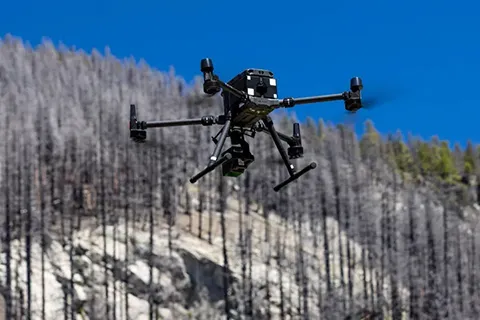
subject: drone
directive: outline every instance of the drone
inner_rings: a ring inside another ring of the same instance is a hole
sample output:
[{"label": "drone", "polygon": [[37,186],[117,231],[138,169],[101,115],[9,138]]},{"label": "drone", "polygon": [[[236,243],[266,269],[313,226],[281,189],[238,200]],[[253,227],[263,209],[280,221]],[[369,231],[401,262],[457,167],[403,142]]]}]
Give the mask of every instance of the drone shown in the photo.
[{"label": "drone", "polygon": [[[223,126],[212,140],[215,145],[214,150],[209,159],[206,167],[189,180],[193,184],[210,172],[222,165],[222,176],[240,177],[255,159],[245,138],[246,136],[253,138],[260,132],[270,135],[281,157],[289,175],[287,179],[272,188],[277,192],[313,169],[317,167],[316,162],[312,162],[304,168],[297,171],[291,160],[302,158],[304,153],[299,123],[293,123],[293,135],[291,136],[276,131],[270,113],[279,108],[291,108],[298,105],[343,100],[347,111],[353,113],[362,108],[361,91],[363,87],[362,81],[358,76],[350,79],[350,90],[341,93],[308,97],[278,99],[277,94],[277,82],[272,71],[261,69],[247,69],[238,74],[227,83],[223,82],[214,72],[213,62],[209,57],[201,60],[200,69],[203,74],[203,91],[208,96],[213,96],[220,92],[223,99],[224,110],[223,114],[216,116],[210,115],[195,119],[188,119],[168,121],[138,121],[137,116],[137,108],[135,104],[130,104],[130,119],[129,123],[130,137],[134,142],[140,143],[146,141],[148,128],[154,128],[197,125],[207,126],[218,125]],[[222,152],[227,138],[230,138],[231,147]],[[287,152],[282,144],[282,140],[288,144]]]}]

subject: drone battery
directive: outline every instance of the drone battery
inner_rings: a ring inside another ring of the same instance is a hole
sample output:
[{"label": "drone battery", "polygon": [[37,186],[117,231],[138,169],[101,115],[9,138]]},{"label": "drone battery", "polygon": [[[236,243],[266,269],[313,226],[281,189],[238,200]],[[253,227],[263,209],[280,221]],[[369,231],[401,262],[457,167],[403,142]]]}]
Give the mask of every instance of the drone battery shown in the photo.
[{"label": "drone battery", "polygon": [[[277,99],[277,84],[272,72],[268,70],[258,69],[247,69],[233,78],[227,83],[237,89],[246,93],[250,96],[269,99]],[[246,126],[269,114],[273,110],[269,107],[258,105],[240,106],[240,99],[234,95],[228,92],[223,92],[224,104],[224,109],[225,113],[231,111],[236,123],[245,125]]]}]

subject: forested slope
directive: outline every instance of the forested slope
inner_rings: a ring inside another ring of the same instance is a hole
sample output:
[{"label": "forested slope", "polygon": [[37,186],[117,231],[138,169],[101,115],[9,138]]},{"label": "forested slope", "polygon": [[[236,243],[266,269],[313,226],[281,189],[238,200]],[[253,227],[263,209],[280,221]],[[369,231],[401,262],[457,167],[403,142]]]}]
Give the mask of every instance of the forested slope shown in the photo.
[{"label": "forested slope", "polygon": [[[191,186],[187,179],[203,167],[212,148],[211,138],[219,127],[190,127],[149,130],[147,143],[138,145],[128,139],[128,105],[136,102],[142,119],[176,119],[218,114],[222,109],[219,97],[204,98],[199,83],[188,85],[179,77],[152,70],[147,64],[118,60],[111,55],[58,49],[48,42],[34,49],[8,36],[0,46],[0,107],[2,111],[1,170],[1,283],[10,319],[25,319],[28,313],[35,319],[74,319],[76,313],[90,319],[214,319],[228,314],[230,319],[479,319],[480,263],[476,175],[479,169],[479,154],[470,143],[465,151],[434,138],[427,143],[407,136],[406,143],[397,135],[381,138],[370,122],[361,140],[344,126],[335,127],[309,121],[302,129],[306,157],[298,162],[316,160],[319,166],[280,193],[273,192],[272,187],[287,176],[279,156],[267,134],[249,142],[257,161],[239,179],[221,178],[217,171]],[[291,119],[278,117],[277,130],[291,132]]]}]

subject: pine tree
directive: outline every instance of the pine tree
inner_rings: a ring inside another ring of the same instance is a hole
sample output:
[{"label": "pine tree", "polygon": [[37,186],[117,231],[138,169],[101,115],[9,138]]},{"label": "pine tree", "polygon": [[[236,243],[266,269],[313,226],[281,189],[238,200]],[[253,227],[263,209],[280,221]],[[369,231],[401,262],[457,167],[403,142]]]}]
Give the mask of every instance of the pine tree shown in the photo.
[{"label": "pine tree", "polygon": [[378,152],[374,152],[375,149],[380,147],[380,135],[374,126],[373,122],[371,120],[367,120],[365,123],[364,135],[362,137],[360,141],[360,146],[362,154],[362,158],[365,159],[372,156],[372,154]]},{"label": "pine tree", "polygon": [[318,124],[318,128],[317,132],[318,138],[319,136],[322,140],[325,136],[326,132],[326,125],[323,119],[319,119]]},{"label": "pine tree", "polygon": [[476,156],[475,150],[471,141],[469,141],[471,140],[467,141],[467,145],[465,150],[463,159],[464,161],[464,168],[463,175],[468,177],[476,172],[476,160],[477,154]]},{"label": "pine tree", "polygon": [[396,134],[393,138],[392,142],[395,159],[395,163],[397,168],[403,172],[406,172],[416,176],[417,172],[415,172],[413,160],[411,152],[407,146],[403,141],[403,134],[398,130]]},{"label": "pine tree", "polygon": [[449,182],[453,182],[458,180],[458,173],[455,167],[454,160],[452,156],[451,152],[446,141],[442,141],[440,147],[434,152],[438,153],[436,160],[435,171],[442,179]]},{"label": "pine tree", "polygon": [[452,154],[457,171],[461,173],[464,168],[464,153],[459,143],[455,143],[454,146],[452,153]]},{"label": "pine tree", "polygon": [[435,163],[433,155],[432,148],[426,142],[422,141],[418,141],[416,144],[417,150],[418,161],[420,169],[420,173],[424,176],[426,177],[430,177],[433,175],[434,171],[434,167]]},{"label": "pine tree", "polygon": [[430,195],[427,195],[428,198],[425,211],[426,215],[425,219],[426,223],[427,247],[427,269],[426,290],[423,311],[426,316],[430,319],[439,319],[439,311],[437,297],[438,290],[437,279],[439,278],[438,263],[435,238],[433,228],[433,221],[431,204]]}]

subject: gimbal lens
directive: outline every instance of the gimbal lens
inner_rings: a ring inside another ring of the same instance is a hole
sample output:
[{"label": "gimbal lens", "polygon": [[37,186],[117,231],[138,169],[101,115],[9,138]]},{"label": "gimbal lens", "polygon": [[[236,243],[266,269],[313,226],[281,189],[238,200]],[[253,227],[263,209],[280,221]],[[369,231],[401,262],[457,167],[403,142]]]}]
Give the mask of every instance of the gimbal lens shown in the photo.
[{"label": "gimbal lens", "polygon": [[268,88],[267,87],[264,82],[259,82],[256,87],[257,92],[261,95],[264,95],[267,91]]}]

